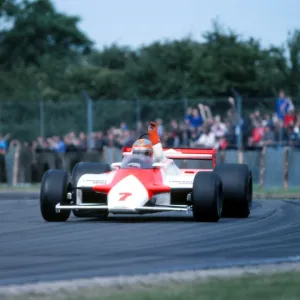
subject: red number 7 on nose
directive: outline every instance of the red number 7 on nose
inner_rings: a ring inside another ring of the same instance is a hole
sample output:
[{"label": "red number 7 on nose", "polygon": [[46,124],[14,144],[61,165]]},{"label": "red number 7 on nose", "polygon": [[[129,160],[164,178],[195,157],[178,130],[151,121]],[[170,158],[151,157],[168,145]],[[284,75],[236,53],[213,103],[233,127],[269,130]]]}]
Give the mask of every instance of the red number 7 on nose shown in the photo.
[{"label": "red number 7 on nose", "polygon": [[127,200],[125,199],[132,195],[132,193],[128,193],[124,192],[125,193],[120,193],[118,194],[123,196],[118,200],[121,201]]}]

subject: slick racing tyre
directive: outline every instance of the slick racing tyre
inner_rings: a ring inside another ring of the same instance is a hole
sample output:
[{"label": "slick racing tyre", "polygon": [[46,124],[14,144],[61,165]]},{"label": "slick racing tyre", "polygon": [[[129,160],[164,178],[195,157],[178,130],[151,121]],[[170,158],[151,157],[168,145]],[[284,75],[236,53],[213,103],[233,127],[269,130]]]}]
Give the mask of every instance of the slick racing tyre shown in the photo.
[{"label": "slick racing tyre", "polygon": [[[110,165],[108,164],[92,162],[80,162],[75,165],[72,172],[72,187],[76,187],[79,180],[82,175],[86,174],[100,174],[111,171]],[[72,210],[74,216],[83,218],[86,217],[104,217],[108,216],[108,213],[100,212],[98,212],[94,210],[89,211],[83,210],[85,211]],[[73,198],[72,200],[76,203],[76,191],[74,191]]]},{"label": "slick racing tyre", "polygon": [[51,222],[64,222],[69,218],[71,210],[61,210],[58,214],[56,211],[56,206],[58,203],[63,204],[68,204],[67,197],[68,183],[68,173],[62,170],[51,170],[46,171],[42,179],[40,195],[40,209],[42,216],[46,221]]},{"label": "slick racing tyre", "polygon": [[223,200],[222,183],[219,177],[216,173],[212,172],[198,172],[195,177],[194,180],[192,192],[192,207],[193,215],[194,219],[198,222],[218,222],[221,217],[223,204]]},{"label": "slick racing tyre", "polygon": [[214,172],[219,175],[222,181],[223,186],[224,198],[224,203],[222,217],[243,218],[247,218],[250,214],[252,206],[253,185],[252,178],[252,172],[246,164],[221,164],[217,165]]}]

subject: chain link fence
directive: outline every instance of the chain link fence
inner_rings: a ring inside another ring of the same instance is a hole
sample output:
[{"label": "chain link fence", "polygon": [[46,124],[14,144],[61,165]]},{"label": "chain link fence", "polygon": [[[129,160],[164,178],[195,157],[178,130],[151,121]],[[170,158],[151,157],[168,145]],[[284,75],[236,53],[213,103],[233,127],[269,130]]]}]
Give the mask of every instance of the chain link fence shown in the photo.
[{"label": "chain link fence", "polygon": [[[165,124],[172,120],[183,121],[188,107],[197,107],[199,103],[209,106],[213,115],[219,114],[224,117],[231,107],[227,98],[213,98],[165,100],[141,100],[137,99],[127,100],[104,100],[92,101],[91,115],[89,115],[88,104],[88,97],[81,100],[55,101],[0,101],[0,135],[10,134],[10,139],[15,139],[19,142],[9,145],[9,150],[5,155],[1,155],[0,166],[1,171],[0,178],[1,182],[6,182],[10,184],[39,182],[44,171],[54,167],[61,168],[70,171],[77,161],[103,161],[112,162],[120,159],[120,149],[106,147],[106,151],[98,152],[51,153],[35,153],[24,145],[24,141],[34,141],[39,136],[62,136],[71,131],[78,133],[88,131],[88,121],[92,121],[92,131],[104,131],[113,126],[118,128],[121,122],[125,122],[133,130],[139,120],[144,123],[161,118]],[[268,147],[266,148],[243,152],[243,161],[250,166],[256,183],[268,186],[279,186],[284,185],[299,186],[300,173],[297,164],[300,158],[299,149],[290,148],[287,152],[285,147]],[[275,110],[275,99],[243,99],[243,111],[245,117],[256,108],[263,114],[267,112],[271,115]],[[223,152],[228,162],[240,162],[238,150],[228,150]],[[249,106],[248,101],[258,105]]]},{"label": "chain link fence", "polygon": [[[92,101],[92,115],[88,115],[88,100],[83,98],[82,101],[77,99],[64,101],[53,101],[47,100],[27,101],[25,100],[13,101],[0,100],[0,134],[10,133],[12,137],[22,140],[32,140],[39,136],[46,136],[63,135],[68,132],[73,131],[78,132],[83,131],[87,132],[88,128],[88,118],[92,120],[92,128],[94,131],[105,130],[112,126],[118,127],[122,121],[126,122],[131,128],[135,127],[138,121],[146,122],[160,118],[166,123],[173,119],[179,121],[183,120],[188,107],[196,107],[200,103],[207,105],[211,108],[213,115],[217,114],[226,115],[226,111],[231,108],[227,98],[211,98],[189,99],[184,98],[172,100],[161,99],[149,100],[130,99],[126,100],[104,100]],[[255,100],[251,98],[251,103],[257,103],[256,107],[263,113],[275,111],[275,103],[274,99],[265,100],[259,99]],[[256,109],[252,105],[250,109],[247,104],[250,100],[244,98],[244,113],[247,117],[248,111]]]},{"label": "chain link fence", "polygon": [[126,122],[131,128],[135,127],[137,122],[140,120],[146,121],[161,118],[168,122],[172,118],[183,120],[185,112],[184,102],[182,100],[170,101],[159,100],[155,101],[121,100],[109,100],[93,101],[92,106],[92,116],[88,116],[87,101],[69,100],[71,101],[60,101],[56,102],[52,101],[22,102],[14,102],[4,101],[0,102],[0,129],[2,134],[10,133],[15,138],[22,140],[32,140],[39,136],[53,136],[57,135],[61,136],[71,131],[79,132],[82,131],[87,131],[88,118],[92,117],[93,122],[92,127],[94,131],[105,130],[112,126],[119,127],[121,122]]}]

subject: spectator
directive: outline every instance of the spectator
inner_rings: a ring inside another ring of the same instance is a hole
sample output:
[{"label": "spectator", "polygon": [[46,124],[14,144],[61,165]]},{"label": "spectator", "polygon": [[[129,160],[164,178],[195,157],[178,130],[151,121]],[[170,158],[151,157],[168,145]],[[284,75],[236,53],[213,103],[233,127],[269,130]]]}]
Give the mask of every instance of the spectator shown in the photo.
[{"label": "spectator", "polygon": [[51,141],[51,148],[49,149],[53,150],[58,153],[64,153],[66,150],[65,144],[61,139],[59,136],[57,136],[53,137],[50,141]]},{"label": "spectator", "polygon": [[284,125],[284,121],[280,119],[275,125],[275,131],[277,144],[282,146],[287,143],[289,138],[288,139],[288,134],[287,129]]},{"label": "spectator", "polygon": [[[202,120],[202,122],[207,124],[212,125],[213,123],[213,119],[211,111],[209,107],[204,105],[200,103],[199,102],[198,106]],[[200,126],[203,124],[198,125]]]},{"label": "spectator", "polygon": [[262,123],[263,126],[270,126],[270,128],[272,131],[274,127],[273,120],[270,115],[271,114],[266,113],[264,116]]},{"label": "spectator", "polygon": [[98,151],[103,151],[104,143],[104,136],[102,131],[100,131],[95,133],[95,149]]},{"label": "spectator", "polygon": [[236,140],[235,128],[233,124],[228,120],[225,122],[226,130],[225,134],[226,144],[224,140],[222,141],[223,147],[232,148],[232,147],[234,148],[236,144]]},{"label": "spectator", "polygon": [[[164,145],[168,147],[215,147],[223,149],[237,148],[237,129],[238,123],[237,114],[235,106],[235,99],[230,97],[228,100],[230,107],[227,111],[226,115],[222,115],[213,116],[210,107],[200,103],[195,107],[189,107],[183,121],[172,119],[168,125],[165,125],[165,120],[160,118],[157,119],[159,134]],[[262,114],[261,110],[256,110],[249,114],[249,118],[243,118],[242,130],[243,132],[243,146],[258,147],[270,145],[283,145],[300,146],[300,116],[295,107],[291,98],[285,96],[284,92],[280,91],[276,106],[276,110],[273,114],[271,113]],[[129,130],[128,126],[125,121],[120,121],[119,128],[115,127],[109,128],[106,132],[102,131],[93,133],[93,149],[100,151],[104,150],[104,146],[121,148],[123,146],[131,146],[136,139],[143,133],[147,132],[148,123],[137,122],[135,130]],[[86,133],[80,131],[78,139],[74,131],[73,131],[62,137],[55,136],[47,138],[45,142],[42,137],[38,137],[32,144],[32,148],[36,151],[53,151],[60,153],[83,150],[87,150],[87,138]],[[1,151],[5,153],[5,140],[3,140],[4,146]]]},{"label": "spectator", "polygon": [[10,134],[6,134],[5,136],[0,138],[0,153],[2,154],[6,154],[8,147],[8,140],[10,136]]},{"label": "spectator", "polygon": [[[88,147],[88,140],[87,136],[84,132],[80,132],[79,137],[79,138],[76,142],[76,143],[78,150],[85,151],[87,151]],[[92,133],[92,148],[94,148],[94,145],[95,133]]]},{"label": "spectator", "polygon": [[200,136],[195,142],[194,145],[200,147],[209,148],[213,148],[217,146],[216,138],[214,133],[207,127],[209,126],[204,126],[203,131],[203,132]]},{"label": "spectator", "polygon": [[163,120],[159,118],[156,120],[156,122],[158,126],[158,133],[161,139],[162,138],[163,138],[164,133],[164,129]]},{"label": "spectator", "polygon": [[265,130],[262,137],[263,145],[266,146],[274,145],[275,143],[275,134],[271,129],[271,127],[268,123],[265,128]]},{"label": "spectator", "polygon": [[279,96],[276,103],[276,112],[279,119],[284,120],[285,115],[292,110],[293,110],[293,106],[294,107],[292,102],[291,99],[288,98],[287,99],[283,90],[281,90],[279,94]]},{"label": "spectator", "polygon": [[199,112],[198,108],[188,108],[187,114],[185,118],[186,122],[187,121],[191,128],[196,128],[202,125],[203,124],[203,120]]},{"label": "spectator", "polygon": [[297,116],[295,125],[293,130],[294,136],[294,144],[297,148],[298,147],[300,146],[300,114],[297,115]]},{"label": "spectator", "polygon": [[172,133],[172,135],[174,139],[174,147],[179,147],[183,142],[183,133],[179,126],[178,122],[176,120],[172,120],[170,124],[170,129]]},{"label": "spectator", "polygon": [[124,130],[128,130],[128,127],[126,123],[125,122],[121,122],[120,127],[120,129]]},{"label": "spectator", "polygon": [[249,139],[249,145],[252,146],[259,147],[263,146],[263,142],[262,138],[264,134],[264,129],[262,125],[262,123],[256,122],[254,122],[254,128],[253,128],[251,137]]},{"label": "spectator", "polygon": [[163,146],[166,147],[170,148],[174,148],[175,140],[174,136],[172,132],[165,132],[163,139],[164,143],[163,141]]},{"label": "spectator", "polygon": [[219,140],[224,137],[226,132],[226,128],[225,124],[221,122],[221,117],[218,115],[217,115],[214,120],[214,124],[213,124],[211,129],[215,136],[217,140]]},{"label": "spectator", "polygon": [[132,131],[126,130],[123,133],[122,137],[121,135],[120,143],[124,146],[126,146],[131,147],[135,141],[135,138]]},{"label": "spectator", "polygon": [[[282,109],[282,111],[286,111],[284,115],[284,121],[285,127],[293,126],[296,119],[295,114],[294,106],[292,102],[291,98],[287,98],[287,100],[283,106]],[[288,106],[288,109],[286,109],[284,108]]]}]

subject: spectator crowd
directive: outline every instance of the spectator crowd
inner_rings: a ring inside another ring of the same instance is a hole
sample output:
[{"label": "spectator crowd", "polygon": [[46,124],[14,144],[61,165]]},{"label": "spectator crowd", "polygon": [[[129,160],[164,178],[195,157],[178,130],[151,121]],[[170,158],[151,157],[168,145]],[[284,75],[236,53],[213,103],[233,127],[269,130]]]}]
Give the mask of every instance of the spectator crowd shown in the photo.
[{"label": "spectator crowd", "polygon": [[[230,107],[224,116],[214,115],[210,108],[200,103],[197,107],[189,107],[183,120],[172,120],[169,124],[165,124],[163,119],[157,119],[158,128],[162,143],[166,147],[215,147],[221,149],[237,148],[237,139],[239,127],[239,121],[236,109],[236,104],[234,98],[229,98],[228,101]],[[255,148],[260,148],[263,146],[281,146],[288,145],[298,147],[300,146],[300,112],[297,113],[291,97],[286,97],[284,91],[280,91],[276,104],[276,109],[273,114],[261,114],[259,110],[255,110],[246,118],[242,118],[241,123],[244,149]],[[148,122],[140,122],[135,129],[128,128],[127,123],[123,122],[118,127],[111,128],[106,132],[101,131],[93,133],[91,138],[92,144],[92,149],[101,152],[104,146],[114,147],[131,146],[134,142],[142,133],[147,132]],[[62,138],[58,136],[50,137],[45,139],[38,137],[33,143],[26,143],[27,148],[29,145],[33,150],[38,152],[45,151],[54,151],[61,153],[72,151],[85,151],[88,147],[88,138],[86,133],[80,132],[77,137],[76,132],[70,132]],[[4,147],[8,147],[5,143],[6,138],[2,138],[1,151],[5,151]]]}]

